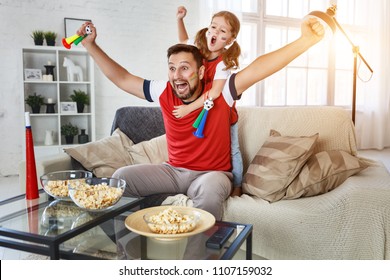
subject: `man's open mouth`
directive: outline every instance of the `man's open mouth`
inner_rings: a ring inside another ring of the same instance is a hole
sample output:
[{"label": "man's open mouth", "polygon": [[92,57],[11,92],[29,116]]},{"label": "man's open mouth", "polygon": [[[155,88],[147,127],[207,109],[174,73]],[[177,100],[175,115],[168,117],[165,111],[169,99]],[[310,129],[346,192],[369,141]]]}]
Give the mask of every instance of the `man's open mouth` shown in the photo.
[{"label": "man's open mouth", "polygon": [[187,88],[188,87],[188,83],[186,82],[175,82],[176,91],[180,93],[184,92]]}]

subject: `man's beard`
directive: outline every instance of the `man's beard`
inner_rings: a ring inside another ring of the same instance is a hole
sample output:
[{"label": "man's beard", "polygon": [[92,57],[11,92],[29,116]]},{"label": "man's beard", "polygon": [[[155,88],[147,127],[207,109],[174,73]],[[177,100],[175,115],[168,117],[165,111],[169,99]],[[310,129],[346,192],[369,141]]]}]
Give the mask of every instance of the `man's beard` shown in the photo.
[{"label": "man's beard", "polygon": [[[190,99],[197,91],[200,85],[200,83],[196,83],[198,84],[194,86],[196,87],[191,88],[189,85],[189,92],[184,95],[182,95],[178,94],[174,87],[172,87],[173,93],[180,99],[184,101]],[[192,102],[191,100],[190,102]]]}]

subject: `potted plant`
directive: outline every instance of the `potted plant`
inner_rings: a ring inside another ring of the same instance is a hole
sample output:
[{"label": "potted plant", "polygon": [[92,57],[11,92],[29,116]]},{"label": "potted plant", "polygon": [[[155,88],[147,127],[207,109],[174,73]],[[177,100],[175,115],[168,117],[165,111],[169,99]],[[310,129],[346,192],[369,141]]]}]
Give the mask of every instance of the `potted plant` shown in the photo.
[{"label": "potted plant", "polygon": [[70,97],[72,100],[72,101],[77,103],[77,109],[78,113],[83,113],[84,109],[84,106],[89,104],[89,97],[87,93],[81,90],[73,90],[74,94],[70,95]]},{"label": "potted plant", "polygon": [[35,45],[43,45],[44,37],[44,32],[41,30],[34,30],[31,35],[32,39],[33,38]]},{"label": "potted plant", "polygon": [[35,92],[33,95],[29,95],[25,100],[26,104],[30,106],[32,110],[32,113],[37,113],[37,115],[40,111],[40,107],[44,104],[44,97],[40,96],[42,95],[37,95]]},{"label": "potted plant", "polygon": [[73,144],[74,136],[76,136],[78,133],[78,127],[69,122],[70,123],[64,124],[61,127],[61,135],[64,135],[66,142],[66,144]]},{"label": "potted plant", "polygon": [[48,46],[53,46],[55,45],[55,41],[57,37],[57,33],[50,31],[48,31],[44,33],[44,37]]}]

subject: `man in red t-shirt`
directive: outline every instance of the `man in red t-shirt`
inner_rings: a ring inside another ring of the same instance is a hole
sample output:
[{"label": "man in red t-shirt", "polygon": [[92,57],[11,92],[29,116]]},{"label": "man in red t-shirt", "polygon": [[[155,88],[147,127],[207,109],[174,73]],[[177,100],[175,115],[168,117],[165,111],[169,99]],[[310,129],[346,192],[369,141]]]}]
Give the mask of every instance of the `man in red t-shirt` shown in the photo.
[{"label": "man in red t-shirt", "polygon": [[90,34],[83,39],[82,43],[104,74],[121,89],[133,95],[151,102],[158,102],[162,110],[168,146],[169,161],[165,163],[154,165],[134,165],[121,168],[114,173],[113,177],[123,178],[127,184],[125,195],[132,196],[146,196],[158,193],[179,193],[186,194],[193,202],[194,206],[205,210],[213,214],[217,220],[222,218],[223,203],[231,193],[238,194],[236,189],[232,191],[232,179],[230,157],[230,109],[236,99],[248,88],[254,84],[281,69],[313,45],[320,41],[324,34],[323,26],[314,19],[308,19],[301,24],[302,36],[295,41],[273,52],[259,57],[243,70],[228,77],[222,92],[222,96],[214,101],[213,114],[212,119],[208,120],[204,131],[205,137],[200,139],[194,136],[192,125],[199,114],[200,109],[194,111],[182,118],[175,118],[172,113],[174,106],[193,102],[203,93],[204,89],[201,81],[204,75],[204,68],[201,55],[196,47],[188,45],[180,44],[171,47],[168,51],[168,71],[169,81],[149,81],[132,74],[110,58],[96,43],[96,30],[93,24],[89,22],[85,23],[78,31],[78,35],[82,36],[86,35],[85,27],[89,26]]},{"label": "man in red t-shirt", "polygon": [[230,110],[233,103],[233,98],[230,92],[226,91],[227,98],[219,98],[214,101],[214,105],[204,130],[205,137],[201,139],[192,135],[195,130],[192,126],[200,112],[201,108],[192,112],[185,117],[178,119],[172,115],[173,108],[186,102],[194,101],[203,91],[203,84],[201,80],[204,74],[204,67],[200,61],[196,62],[197,58],[203,58],[195,46],[183,45],[174,45],[168,50],[170,82],[164,81],[144,81],[143,88],[145,98],[151,102],[158,102],[162,110],[167,140],[169,158],[166,164],[154,165],[141,165],[124,167],[114,173],[114,177],[119,177],[125,179],[128,185],[129,195],[144,196],[157,193],[182,193],[187,195],[192,199],[194,206],[201,208],[211,213],[219,220],[222,216],[223,203],[229,196],[232,189],[230,134]]}]

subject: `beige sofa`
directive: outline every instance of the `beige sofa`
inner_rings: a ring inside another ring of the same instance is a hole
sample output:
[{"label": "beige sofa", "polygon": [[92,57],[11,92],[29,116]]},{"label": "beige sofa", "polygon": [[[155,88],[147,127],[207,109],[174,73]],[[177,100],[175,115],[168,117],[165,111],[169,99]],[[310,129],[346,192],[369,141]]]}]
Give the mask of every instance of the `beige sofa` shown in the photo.
[{"label": "beige sofa", "polygon": [[[351,176],[334,189],[323,194],[307,197],[284,199],[273,202],[246,193],[240,197],[231,197],[225,203],[223,220],[254,224],[253,253],[265,259],[390,259],[390,175],[382,164],[363,160],[368,167],[358,173]],[[269,139],[270,129],[277,130],[281,135],[301,137],[319,134],[312,151],[313,155],[325,151],[342,151],[355,156],[357,152],[354,128],[349,113],[339,107],[320,107],[279,107],[267,108],[239,107],[239,137],[245,172],[257,154]],[[164,131],[156,131],[155,126],[161,123],[159,108],[153,107],[134,108],[141,112],[148,110],[157,111],[157,116],[152,116],[152,121],[144,118],[150,118],[151,112],[145,113],[141,121],[127,120],[136,118],[137,114],[126,112],[130,107],[126,107],[118,110],[113,126],[112,131],[119,127],[130,126],[139,132],[142,124],[150,138],[162,135]],[[38,175],[53,171],[73,168],[71,159],[66,153],[36,161]],[[23,176],[24,170],[21,164],[21,185],[24,186]],[[141,137],[133,142],[138,143],[149,139]],[[152,126],[147,125],[154,122]]]}]

